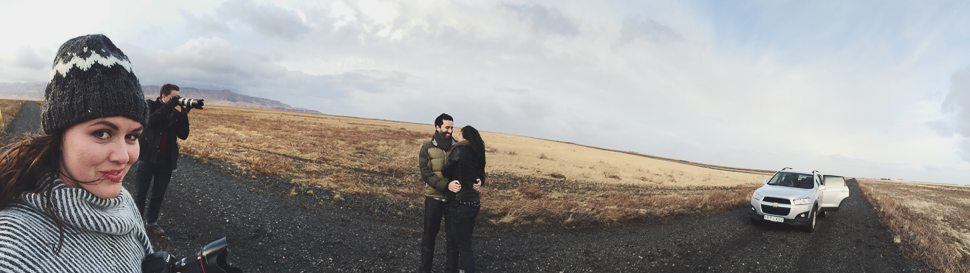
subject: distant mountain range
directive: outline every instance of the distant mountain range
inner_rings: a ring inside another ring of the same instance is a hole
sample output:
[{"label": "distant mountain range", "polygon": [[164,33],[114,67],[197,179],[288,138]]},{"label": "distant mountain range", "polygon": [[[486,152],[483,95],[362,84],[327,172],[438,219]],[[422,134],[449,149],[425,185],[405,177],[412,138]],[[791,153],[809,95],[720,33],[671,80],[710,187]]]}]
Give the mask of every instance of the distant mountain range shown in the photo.
[{"label": "distant mountain range", "polygon": [[[187,98],[200,99],[205,99],[205,105],[227,106],[274,110],[281,110],[297,112],[314,113],[320,114],[320,112],[308,109],[294,107],[275,100],[250,96],[239,94],[229,90],[207,90],[180,86],[180,96]],[[46,83],[0,83],[0,98],[13,99],[36,100],[43,100]],[[147,85],[141,86],[146,98],[157,98],[160,86],[156,85]]]}]

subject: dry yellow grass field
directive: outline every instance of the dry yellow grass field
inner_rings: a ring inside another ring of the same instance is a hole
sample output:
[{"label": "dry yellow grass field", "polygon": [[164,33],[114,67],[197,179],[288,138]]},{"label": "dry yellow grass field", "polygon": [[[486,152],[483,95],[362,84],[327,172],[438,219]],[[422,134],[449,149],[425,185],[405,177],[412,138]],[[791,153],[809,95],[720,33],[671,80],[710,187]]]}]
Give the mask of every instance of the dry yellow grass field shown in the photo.
[{"label": "dry yellow grass field", "polygon": [[[759,182],[767,176],[746,173],[721,171],[659,159],[560,142],[510,135],[485,132],[483,136],[491,152],[489,156],[489,168],[494,171],[502,171],[524,176],[544,176],[613,184],[688,186],[741,186]],[[433,126],[425,125],[425,129],[430,137]]]},{"label": "dry yellow grass field", "polygon": [[16,100],[0,99],[0,115],[3,115],[0,118],[0,137],[5,138],[5,132],[4,130],[9,121],[13,119],[19,111],[24,102],[23,100]]},{"label": "dry yellow grass field", "polygon": [[[651,216],[661,217],[718,211],[745,205],[751,193],[769,175],[722,171],[630,154],[553,141],[483,131],[488,153],[489,184],[483,192],[485,203],[483,214],[489,221],[501,223],[559,222],[565,224],[610,223]],[[382,196],[416,205],[422,202],[423,186],[418,177],[417,155],[420,145],[429,139],[434,130],[433,125],[278,111],[213,106],[191,112],[191,135],[182,145],[184,153],[204,159],[226,162],[254,174],[285,176],[304,185],[317,185],[345,194]],[[293,194],[313,194],[309,188],[293,188]]]},{"label": "dry yellow grass field", "polygon": [[913,259],[925,261],[928,265],[941,272],[970,272],[970,187],[965,186],[925,183],[887,181],[868,179],[856,179],[865,196],[876,206],[882,220],[895,235],[895,242],[905,244],[908,253]]}]

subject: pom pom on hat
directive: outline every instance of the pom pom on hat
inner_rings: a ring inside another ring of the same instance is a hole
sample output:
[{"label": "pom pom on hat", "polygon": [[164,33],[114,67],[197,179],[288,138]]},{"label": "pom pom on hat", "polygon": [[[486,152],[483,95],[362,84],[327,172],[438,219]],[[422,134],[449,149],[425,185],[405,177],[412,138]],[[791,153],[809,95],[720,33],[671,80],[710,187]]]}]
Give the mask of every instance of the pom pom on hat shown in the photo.
[{"label": "pom pom on hat", "polygon": [[123,116],[145,125],[147,121],[148,109],[141,86],[131,67],[128,57],[105,36],[100,34],[93,34],[70,39],[61,46],[55,57],[50,75],[50,80],[46,88],[42,116],[42,126],[45,134],[50,134],[64,130],[76,124],[103,117]]}]

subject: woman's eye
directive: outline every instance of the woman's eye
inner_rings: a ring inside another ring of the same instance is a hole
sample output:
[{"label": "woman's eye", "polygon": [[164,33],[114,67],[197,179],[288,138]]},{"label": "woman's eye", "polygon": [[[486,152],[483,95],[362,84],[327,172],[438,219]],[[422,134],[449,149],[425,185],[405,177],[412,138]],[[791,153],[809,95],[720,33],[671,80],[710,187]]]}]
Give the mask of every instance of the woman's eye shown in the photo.
[{"label": "woman's eye", "polygon": [[130,134],[126,135],[126,140],[132,141],[137,140],[138,140],[139,136],[139,134]]},{"label": "woman's eye", "polygon": [[106,139],[110,137],[110,135],[107,131],[101,130],[97,131],[95,131],[92,135],[100,139]]}]

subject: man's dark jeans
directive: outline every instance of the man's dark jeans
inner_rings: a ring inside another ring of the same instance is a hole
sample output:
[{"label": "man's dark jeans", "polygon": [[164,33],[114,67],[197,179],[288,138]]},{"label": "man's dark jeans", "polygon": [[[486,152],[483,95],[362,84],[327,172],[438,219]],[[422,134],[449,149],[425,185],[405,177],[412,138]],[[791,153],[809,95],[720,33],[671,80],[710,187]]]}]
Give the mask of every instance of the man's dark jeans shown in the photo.
[{"label": "man's dark jeans", "polygon": [[[153,223],[157,222],[163,199],[172,176],[171,160],[169,157],[159,156],[154,164],[147,161],[141,160],[137,160],[137,174],[135,184],[135,195],[134,197],[138,211],[140,212],[147,223]],[[151,194],[147,214],[145,208],[146,198],[150,190]]]},{"label": "man's dark jeans", "polygon": [[[472,246],[472,236],[474,229],[476,219],[480,211],[480,206],[476,206],[457,204],[449,207],[448,212],[450,216],[450,229],[447,236],[453,237],[456,248],[458,251],[458,260],[459,268],[465,273],[471,273],[475,272],[475,258]],[[454,270],[448,272],[455,272]]]},{"label": "man's dark jeans", "polygon": [[[430,197],[426,197],[425,204],[424,229],[421,244],[421,264],[419,270],[421,272],[432,272],[433,267],[434,253],[436,238],[440,229],[442,218],[445,218],[445,232],[448,233],[449,227],[447,213],[448,207],[446,202],[440,201]],[[448,238],[449,244],[446,244],[447,259],[446,272],[455,272],[457,265],[457,251],[453,249]],[[449,258],[454,255],[455,259]]]}]

